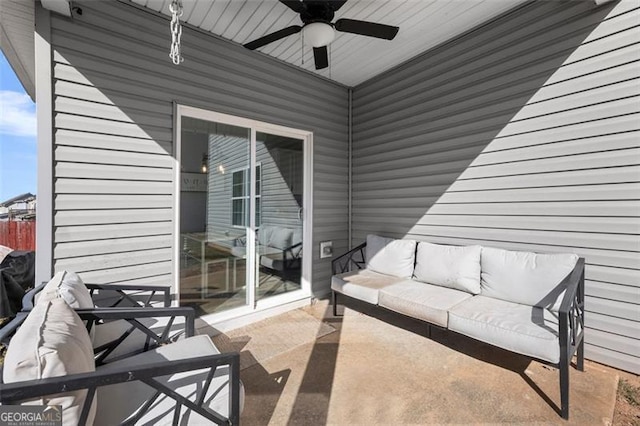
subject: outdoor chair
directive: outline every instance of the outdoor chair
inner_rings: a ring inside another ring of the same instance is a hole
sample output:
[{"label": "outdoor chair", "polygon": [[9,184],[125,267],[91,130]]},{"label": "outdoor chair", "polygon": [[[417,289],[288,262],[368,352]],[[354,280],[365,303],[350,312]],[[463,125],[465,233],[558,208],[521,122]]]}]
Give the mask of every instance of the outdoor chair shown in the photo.
[{"label": "outdoor chair", "polygon": [[[0,342],[7,344],[7,339],[26,317],[33,308],[42,294],[53,291],[58,292],[86,323],[91,336],[98,365],[140,352],[164,344],[170,343],[181,337],[189,337],[194,335],[195,312],[189,307],[170,307],[170,288],[166,286],[144,286],[113,284],[84,284],[78,275],[72,272],[60,271],[48,283],[44,283],[26,293],[22,302],[22,311],[18,313],[15,320],[0,329]],[[158,293],[162,295],[161,299],[162,307],[153,305]],[[177,319],[184,319],[182,324],[176,324]]]},{"label": "outdoor chair", "polygon": [[[63,424],[207,424],[238,424],[243,391],[239,376],[239,353],[221,354],[207,336],[193,336],[193,310],[189,308],[116,307],[112,308],[72,308],[69,303],[72,298],[59,289],[55,292],[47,292],[44,287],[33,292],[42,294],[38,297],[31,296],[35,303],[0,330],[3,341],[9,341],[0,388],[0,404],[62,405]],[[141,346],[128,348],[134,355],[105,360],[94,356],[95,349],[89,330],[99,330],[98,321],[124,319],[152,339],[157,347],[152,348],[147,339],[131,341]],[[185,315],[185,338],[169,344],[166,331],[159,335],[139,326],[141,320],[156,312],[165,313],[173,317]]]}]

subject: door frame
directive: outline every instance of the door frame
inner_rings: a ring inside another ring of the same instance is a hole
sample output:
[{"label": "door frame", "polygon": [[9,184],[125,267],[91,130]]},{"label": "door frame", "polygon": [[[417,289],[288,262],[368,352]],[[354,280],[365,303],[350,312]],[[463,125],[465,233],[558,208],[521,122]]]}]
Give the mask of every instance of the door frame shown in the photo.
[{"label": "door frame", "polygon": [[[250,168],[256,163],[255,149],[257,132],[270,133],[301,140],[303,144],[303,209],[302,213],[303,223],[303,254],[301,280],[301,289],[256,301],[255,274],[249,272],[253,282],[248,305],[217,313],[204,315],[200,318],[208,323],[226,322],[253,314],[283,306],[311,298],[313,230],[313,136],[312,132],[269,123],[257,120],[217,112],[175,103],[174,108],[174,169],[173,260],[172,276],[173,285],[174,303],[179,305],[180,289],[180,208],[181,186],[180,171],[182,142],[181,137],[182,130],[181,121],[183,116],[242,127],[250,129]],[[248,247],[255,247],[255,232],[247,232]],[[255,260],[255,250],[250,250],[248,261],[257,266]],[[256,230],[252,214],[251,219],[250,230]],[[250,198],[253,210],[255,202]]]}]

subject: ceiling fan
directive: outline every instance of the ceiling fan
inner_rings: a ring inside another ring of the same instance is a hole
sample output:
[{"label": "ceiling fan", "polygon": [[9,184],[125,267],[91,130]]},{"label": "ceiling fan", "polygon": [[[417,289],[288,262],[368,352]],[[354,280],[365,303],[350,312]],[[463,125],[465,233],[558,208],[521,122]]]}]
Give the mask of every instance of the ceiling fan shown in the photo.
[{"label": "ceiling fan", "polygon": [[333,41],[336,31],[351,33],[389,40],[394,39],[400,27],[386,25],[365,21],[349,19],[340,19],[332,23],[335,13],[345,4],[347,0],[327,0],[323,1],[311,0],[278,0],[299,15],[304,25],[294,25],[271,33],[243,45],[248,49],[254,50],[273,42],[302,31],[305,43],[313,47],[315,64],[316,69],[322,69],[328,67],[328,56],[327,45]]}]

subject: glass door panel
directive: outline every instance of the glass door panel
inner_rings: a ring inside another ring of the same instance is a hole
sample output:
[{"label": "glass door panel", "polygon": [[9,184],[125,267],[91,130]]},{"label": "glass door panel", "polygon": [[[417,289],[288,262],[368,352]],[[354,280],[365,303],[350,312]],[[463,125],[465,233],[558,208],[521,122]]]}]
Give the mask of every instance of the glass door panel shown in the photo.
[{"label": "glass door panel", "polygon": [[180,305],[194,307],[198,315],[217,313],[249,304],[250,296],[247,291],[247,236],[250,225],[248,220],[250,207],[249,196],[250,183],[253,178],[250,168],[250,129],[183,116],[181,116],[181,127],[180,258]]},{"label": "glass door panel", "polygon": [[301,278],[303,249],[303,190],[304,186],[303,159],[303,140],[268,133],[256,132],[256,180],[255,184],[256,228],[256,261],[257,265],[256,282],[256,299],[260,300],[272,296],[301,289]]}]

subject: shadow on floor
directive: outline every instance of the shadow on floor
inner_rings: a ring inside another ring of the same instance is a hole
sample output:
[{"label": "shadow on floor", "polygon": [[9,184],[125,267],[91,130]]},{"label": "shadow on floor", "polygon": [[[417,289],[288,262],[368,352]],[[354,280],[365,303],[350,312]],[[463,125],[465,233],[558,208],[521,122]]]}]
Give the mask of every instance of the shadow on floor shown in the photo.
[{"label": "shadow on floor", "polygon": [[[345,307],[377,319],[394,326],[428,338],[459,353],[516,373],[560,416],[561,414],[560,404],[553,401],[527,374],[527,369],[532,362],[531,358],[484,343],[468,337],[427,323],[416,319],[353,299],[341,297],[338,303],[339,316]],[[544,367],[555,371],[559,373],[557,367],[549,365]],[[559,375],[558,377],[558,389],[559,387]],[[571,363],[574,368],[575,363]]]},{"label": "shadow on floor", "polygon": [[[245,339],[237,339],[229,340],[232,351],[237,352],[241,354],[241,364],[244,363],[251,366],[240,371],[240,378],[243,383],[245,392],[244,407],[242,413],[241,418],[271,418],[279,402],[281,396],[291,373],[291,369],[284,369],[270,374],[253,356],[250,351],[243,350],[250,341],[250,336]],[[213,336],[223,333],[214,327],[205,323],[204,321],[198,321],[197,327],[198,333]],[[251,399],[251,404],[246,403],[247,399]],[[248,375],[252,380],[247,380]]]},{"label": "shadow on floor", "polygon": [[341,332],[340,327],[341,319],[330,318],[331,306],[327,305],[323,317],[323,321],[334,327],[336,331],[315,342],[308,361],[304,375],[291,412],[288,425],[296,425],[325,424],[327,423],[332,388],[336,367]]}]

